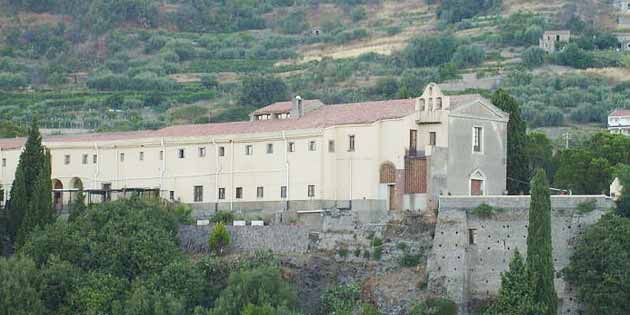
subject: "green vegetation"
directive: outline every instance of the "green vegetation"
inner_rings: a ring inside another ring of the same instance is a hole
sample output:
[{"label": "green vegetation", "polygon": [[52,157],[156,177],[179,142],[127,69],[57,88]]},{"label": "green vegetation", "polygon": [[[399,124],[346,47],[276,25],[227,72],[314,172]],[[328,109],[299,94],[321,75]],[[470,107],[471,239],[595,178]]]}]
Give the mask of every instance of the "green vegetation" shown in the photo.
[{"label": "green vegetation", "polygon": [[501,286],[496,300],[491,303],[487,309],[483,311],[483,315],[498,315],[507,314],[520,315],[531,314],[534,309],[530,288],[528,284],[528,275],[525,260],[517,249],[514,254],[510,263],[508,271],[501,274]]},{"label": "green vegetation", "polygon": [[213,231],[210,235],[208,242],[210,250],[218,255],[222,255],[225,248],[229,245],[230,241],[230,235],[224,223],[218,222],[214,227]]},{"label": "green vegetation", "polygon": [[457,305],[452,301],[447,299],[441,298],[430,298],[423,302],[414,306],[409,315],[456,315],[458,312]]},{"label": "green vegetation", "polygon": [[529,180],[529,162],[526,154],[527,142],[527,127],[525,122],[521,118],[520,104],[504,90],[500,89],[493,94],[492,99],[492,103],[500,109],[509,114],[509,120],[507,128],[508,137],[507,142],[507,189],[510,194],[522,194],[528,191],[527,183]]},{"label": "green vegetation", "polygon": [[482,203],[482,204],[478,206],[471,210],[471,214],[472,214],[481,218],[489,218],[493,216],[497,213],[503,211],[503,209],[493,207],[485,203]]},{"label": "green vegetation", "polygon": [[538,170],[531,183],[531,201],[529,213],[528,233],[527,242],[527,260],[528,282],[530,286],[530,292],[533,305],[539,314],[544,314],[553,315],[557,314],[558,300],[554,286],[554,281],[555,275],[553,266],[552,251],[551,226],[551,205],[549,193],[549,185],[544,170]]},{"label": "green vegetation", "polygon": [[617,213],[621,216],[626,218],[630,218],[630,164],[623,164],[618,166],[615,174],[620,180],[622,187],[621,196],[617,202]]},{"label": "green vegetation", "polygon": [[382,256],[383,246],[383,241],[382,239],[377,237],[373,237],[371,241],[372,253],[372,259],[375,260],[380,260]]},{"label": "green vegetation", "polygon": [[449,23],[453,23],[458,22],[464,19],[470,18],[480,14],[484,14],[493,9],[500,8],[502,1],[500,0],[442,0],[437,13],[439,18]]},{"label": "green vegetation", "polygon": [[596,204],[596,200],[593,199],[593,200],[580,203],[577,205],[577,209],[576,209],[578,213],[583,214],[589,213],[595,210]]},{"label": "green vegetation", "polygon": [[348,284],[346,285],[339,285],[328,289],[322,296],[321,300],[322,310],[321,314],[328,315],[349,315],[356,314],[373,315],[378,314],[377,308],[370,304],[361,302],[361,288],[356,284]]},{"label": "green vegetation", "polygon": [[630,282],[630,237],[630,219],[611,214],[606,214],[594,225],[587,228],[583,236],[579,241],[568,265],[563,272],[567,280],[576,286],[579,300],[585,304],[587,313],[592,314],[625,314],[630,312],[630,305],[626,302],[630,297],[628,286]]},{"label": "green vegetation", "polygon": [[21,247],[32,231],[42,228],[54,221],[57,214],[53,207],[51,193],[52,189],[50,153],[42,145],[42,139],[35,119],[30,128],[26,143],[20,157],[10,195],[10,201],[7,207],[8,218],[7,227],[8,238],[16,249]]}]

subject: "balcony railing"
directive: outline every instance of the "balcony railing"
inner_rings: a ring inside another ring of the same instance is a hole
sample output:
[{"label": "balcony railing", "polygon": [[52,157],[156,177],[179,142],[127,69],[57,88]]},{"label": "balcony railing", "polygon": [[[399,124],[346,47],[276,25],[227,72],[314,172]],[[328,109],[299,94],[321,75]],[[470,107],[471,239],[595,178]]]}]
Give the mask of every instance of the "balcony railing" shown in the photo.
[{"label": "balcony railing", "polygon": [[420,111],[418,115],[417,123],[420,124],[435,124],[440,123],[446,120],[447,116],[447,111],[441,110],[437,110],[435,111]]}]

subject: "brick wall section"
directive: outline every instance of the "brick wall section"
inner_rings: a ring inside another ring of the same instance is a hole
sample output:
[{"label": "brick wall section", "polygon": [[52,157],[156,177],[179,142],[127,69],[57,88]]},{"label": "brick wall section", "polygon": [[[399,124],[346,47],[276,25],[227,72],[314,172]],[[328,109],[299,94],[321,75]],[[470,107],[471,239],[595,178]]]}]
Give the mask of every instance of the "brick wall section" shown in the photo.
[{"label": "brick wall section", "polygon": [[[429,280],[429,289],[448,296],[460,305],[460,314],[469,314],[469,305],[497,294],[500,284],[500,274],[507,270],[515,249],[526,255],[528,212],[530,200],[528,196],[498,196],[494,197],[441,197],[433,249],[428,262]],[[604,196],[552,196],[552,232],[554,269],[559,272],[568,264],[575,245],[585,228],[597,222],[604,212],[614,206],[613,201]],[[560,276],[555,281],[555,287],[560,300],[559,314],[579,314],[580,307],[575,296],[575,289],[569,286]],[[490,218],[481,218],[473,215],[470,210],[483,203],[503,209]],[[595,199],[595,211],[581,214],[576,211],[578,204]],[[476,229],[475,244],[469,244],[470,229]]]},{"label": "brick wall section", "polygon": [[425,159],[413,158],[415,159],[405,159],[405,193],[427,193],[427,160]]},{"label": "brick wall section", "polygon": [[[254,252],[258,250],[270,249],[275,253],[283,254],[296,253],[306,253],[309,247],[309,229],[303,226],[283,225],[274,225],[272,226],[228,226],[231,238],[231,243],[227,251],[246,252]],[[209,253],[208,242],[209,236],[214,227],[213,225],[201,226],[182,225],[179,230],[178,237],[181,248],[186,251],[196,253]]]}]

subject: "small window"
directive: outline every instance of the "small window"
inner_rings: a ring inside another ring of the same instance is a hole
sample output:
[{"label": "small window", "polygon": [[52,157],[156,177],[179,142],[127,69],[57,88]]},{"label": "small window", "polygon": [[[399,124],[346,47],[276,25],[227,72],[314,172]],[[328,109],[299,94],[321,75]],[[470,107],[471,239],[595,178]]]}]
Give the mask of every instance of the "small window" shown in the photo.
[{"label": "small window", "polygon": [[315,196],[315,185],[308,185],[308,197],[312,197],[311,198]]},{"label": "small window", "polygon": [[175,193],[174,191],[170,191],[169,194],[169,198],[171,201],[175,200]]},{"label": "small window", "polygon": [[272,154],[273,152],[273,145],[272,143],[268,143],[266,146],[266,153],[268,154]]},{"label": "small window", "polygon": [[142,152],[139,152],[139,159],[140,161],[144,161],[144,152],[140,151]]},{"label": "small window", "polygon": [[121,153],[120,152],[119,157],[120,162],[124,162],[125,158],[125,153]]},{"label": "small window", "polygon": [[236,194],[235,198],[238,199],[242,199],[243,197],[243,188],[241,187],[237,187],[236,190]]},{"label": "small window", "polygon": [[2,167],[6,167],[7,165],[7,160],[8,159],[4,158],[2,160]]},{"label": "small window", "polygon": [[429,132],[429,145],[435,146],[436,144],[436,132]]},{"label": "small window", "polygon": [[185,158],[185,150],[183,149],[178,149],[178,158],[183,159]]},{"label": "small window", "polygon": [[261,199],[262,198],[264,197],[264,188],[262,187],[257,187],[257,198]]},{"label": "small window", "polygon": [[194,186],[194,202],[202,202],[203,200],[203,186]]},{"label": "small window", "polygon": [[96,164],[98,160],[98,157],[95,153],[92,157],[93,164]]},{"label": "small window", "polygon": [[71,159],[70,155],[65,155],[64,158],[64,163],[65,165],[69,165],[71,161]]},{"label": "small window", "polygon": [[473,151],[476,152],[482,152],[482,146],[483,128],[481,127],[474,127],[473,130]]},{"label": "small window", "polygon": [[225,188],[219,188],[218,193],[218,199],[220,200],[224,200],[225,198]]},{"label": "small window", "polygon": [[415,152],[417,149],[417,130],[413,129],[411,129],[410,132],[409,148],[411,152]]},{"label": "small window", "polygon": [[295,143],[293,142],[289,142],[288,145],[287,150],[288,148],[288,152],[295,152]]},{"label": "small window", "polygon": [[224,146],[220,146],[218,149],[218,156],[222,157],[225,156],[225,148]]},{"label": "small window", "polygon": [[476,244],[476,236],[477,230],[475,229],[469,229],[469,244],[472,245]]},{"label": "small window", "polygon": [[328,145],[328,151],[332,153],[333,152],[335,152],[335,144],[334,140],[329,140]]},{"label": "small window", "polygon": [[88,164],[88,158],[89,158],[87,154],[83,154],[82,159],[82,164]]},{"label": "small window", "polygon": [[287,197],[287,186],[281,186],[281,199],[286,199]]},{"label": "small window", "polygon": [[349,142],[348,151],[353,152],[355,151],[355,135],[349,135]]},{"label": "small window", "polygon": [[206,155],[206,147],[199,147],[198,150],[199,157],[205,157]]},{"label": "small window", "polygon": [[316,142],[314,141],[309,141],[309,151],[316,151]]},{"label": "small window", "polygon": [[245,148],[245,155],[246,155],[250,156],[253,155],[253,145],[246,145]]},{"label": "small window", "polygon": [[164,160],[164,151],[160,151],[159,154],[159,160]]}]

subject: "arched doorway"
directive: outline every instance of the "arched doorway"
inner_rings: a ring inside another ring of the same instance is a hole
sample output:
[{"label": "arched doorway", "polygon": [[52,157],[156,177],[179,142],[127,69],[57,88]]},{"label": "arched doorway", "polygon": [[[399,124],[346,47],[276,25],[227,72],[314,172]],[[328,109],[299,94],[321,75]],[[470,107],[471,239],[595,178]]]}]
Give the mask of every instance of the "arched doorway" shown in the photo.
[{"label": "arched doorway", "polygon": [[69,201],[72,202],[76,201],[79,197],[79,194],[83,191],[84,187],[81,179],[77,177],[75,177],[71,179],[70,184],[72,191],[70,191],[70,197]]},{"label": "arched doorway", "polygon": [[387,190],[388,210],[395,210],[396,192],[395,194],[396,188],[396,170],[395,165],[391,162],[384,162],[380,167],[380,183],[387,185]]},{"label": "arched doorway", "polygon": [[55,208],[59,210],[63,208],[63,183],[58,179],[53,179],[53,204]]},{"label": "arched doorway", "polygon": [[470,175],[469,184],[469,191],[471,196],[480,196],[485,195],[486,176],[480,171],[482,170],[477,169]]}]

